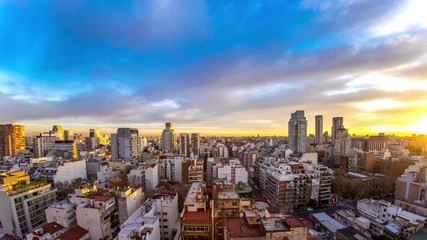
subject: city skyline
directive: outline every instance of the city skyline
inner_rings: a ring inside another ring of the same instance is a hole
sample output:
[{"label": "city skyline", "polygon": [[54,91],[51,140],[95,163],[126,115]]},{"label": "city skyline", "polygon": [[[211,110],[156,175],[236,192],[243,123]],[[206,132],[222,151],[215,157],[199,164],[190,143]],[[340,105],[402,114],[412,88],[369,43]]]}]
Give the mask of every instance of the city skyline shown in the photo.
[{"label": "city skyline", "polygon": [[232,1],[226,4],[200,1],[168,1],[89,4],[72,1],[50,2],[32,2],[0,1],[0,124],[15,122],[26,126],[26,136],[49,130],[58,124],[77,133],[88,132],[90,128],[100,128],[103,133],[112,133],[122,127],[137,128],[145,135],[160,135],[165,122],[172,122],[179,133],[200,133],[204,135],[245,136],[286,136],[288,131],[287,123],[292,112],[304,109],[307,120],[307,134],[315,134],[315,115],[323,115],[323,131],[331,131],[332,117],[343,117],[350,134],[376,134],[380,132],[400,135],[427,134],[427,47],[427,20],[421,11],[427,7],[424,1],[306,1],[288,3],[264,1],[247,4]]}]

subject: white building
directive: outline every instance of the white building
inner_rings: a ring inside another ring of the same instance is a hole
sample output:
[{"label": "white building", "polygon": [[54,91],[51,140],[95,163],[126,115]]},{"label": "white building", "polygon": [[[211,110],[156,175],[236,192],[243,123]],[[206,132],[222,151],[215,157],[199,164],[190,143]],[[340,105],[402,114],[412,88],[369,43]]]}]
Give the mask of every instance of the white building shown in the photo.
[{"label": "white building", "polygon": [[209,164],[207,166],[212,168],[212,170],[208,170],[208,172],[212,171],[213,174],[212,174],[214,178],[222,179],[227,181],[229,183],[248,183],[248,173],[244,166],[241,163],[239,159],[232,159],[225,161],[220,160],[222,159],[218,159],[215,165]]},{"label": "white building", "polygon": [[166,178],[170,181],[182,182],[182,166],[183,158],[181,157],[177,157],[173,158],[163,159],[163,165],[166,172]]},{"label": "white building", "polygon": [[219,157],[228,158],[229,156],[228,149],[224,144],[220,143],[219,142],[216,146],[218,153],[217,157]]},{"label": "white building", "polygon": [[375,219],[375,221],[384,225],[386,229],[390,229],[393,233],[400,233],[401,229],[405,229],[404,234],[412,234],[422,229],[425,225],[426,218],[422,216],[404,210],[400,207],[384,200],[361,199],[357,203],[357,208],[358,212],[372,219]]},{"label": "white building", "polygon": [[84,203],[79,204],[76,208],[76,212],[77,224],[81,227],[89,231],[91,239],[113,239],[113,235],[118,227],[118,218],[116,208],[117,207],[116,202],[114,196],[102,195],[95,194],[91,195],[87,194],[86,199],[79,197],[80,200],[84,200]]},{"label": "white building", "polygon": [[67,181],[70,182],[74,181],[76,179],[87,179],[86,162],[85,160],[78,160],[76,161],[71,161],[63,162],[57,165],[56,168],[56,173],[54,177],[53,176],[54,183]]},{"label": "white building", "polygon": [[145,148],[146,147],[148,146],[147,139],[146,137],[140,137],[139,142],[140,140],[140,152],[143,152]]},{"label": "white building", "polygon": [[122,224],[140,207],[143,202],[145,198],[145,194],[142,192],[142,188],[140,187],[138,188],[130,188],[124,191],[119,191],[117,201],[118,199],[118,206],[119,218],[120,224]]},{"label": "white building", "polygon": [[235,182],[236,184],[240,182],[243,183],[248,183],[248,171],[243,167],[237,167],[239,168],[235,168]]},{"label": "white building", "polygon": [[46,218],[48,223],[55,222],[66,228],[73,226],[76,222],[75,210],[74,209],[74,204],[70,203],[69,202],[65,200],[54,204],[50,206],[45,210]]},{"label": "white building", "polygon": [[118,237],[118,240],[123,240],[138,239],[136,238],[147,240],[157,240],[161,239],[159,223],[159,219],[156,217],[144,216],[144,207],[141,207],[121,226],[121,230],[117,237]]},{"label": "white building", "polygon": [[147,200],[144,204],[146,213],[145,216],[150,216],[159,218],[160,235],[162,240],[169,240],[174,239],[173,232],[175,225],[179,222],[178,203],[178,194],[158,194]]},{"label": "white building", "polygon": [[134,169],[131,169],[129,175],[128,173],[128,178],[130,181],[134,181],[134,185],[142,185],[144,184],[145,189],[153,189],[157,187],[159,179],[159,173],[158,168],[159,168],[157,163],[152,163],[154,164],[140,164],[138,168]]},{"label": "white building", "polygon": [[50,205],[56,201],[56,189],[52,189],[50,184],[46,184],[44,180],[38,180],[30,181],[29,176],[22,171],[16,171],[18,172],[0,173],[0,233],[9,234],[17,237],[22,238],[27,234],[39,228],[46,223],[45,209]]},{"label": "white building", "polygon": [[118,170],[112,169],[114,168],[107,166],[109,165],[101,165],[99,170],[97,172],[97,178],[98,182],[101,186],[105,186],[105,184],[109,182],[112,179],[120,176],[121,172]]}]

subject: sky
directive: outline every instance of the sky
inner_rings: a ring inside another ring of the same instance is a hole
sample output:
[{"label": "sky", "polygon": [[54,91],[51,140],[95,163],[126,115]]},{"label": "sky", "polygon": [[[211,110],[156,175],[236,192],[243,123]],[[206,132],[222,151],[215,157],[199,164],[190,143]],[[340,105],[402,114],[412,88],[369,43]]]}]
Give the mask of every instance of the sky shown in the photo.
[{"label": "sky", "polygon": [[427,133],[427,19],[424,12],[427,7],[427,0],[374,0],[239,1],[167,0],[145,1],[81,1],[77,0],[47,1],[0,0],[0,123],[14,122],[25,125],[27,135],[50,130],[56,123],[76,132],[88,132],[88,128],[100,128],[102,132],[109,133],[120,127],[136,127],[145,135],[159,135],[166,122],[172,122],[177,132],[198,132],[211,135],[287,135],[287,123],[292,112],[304,109],[308,122],[308,133],[314,133],[314,115],[324,115],[324,131],[330,131],[333,117],[344,116],[344,124],[351,134],[374,134],[381,132],[400,134]]}]

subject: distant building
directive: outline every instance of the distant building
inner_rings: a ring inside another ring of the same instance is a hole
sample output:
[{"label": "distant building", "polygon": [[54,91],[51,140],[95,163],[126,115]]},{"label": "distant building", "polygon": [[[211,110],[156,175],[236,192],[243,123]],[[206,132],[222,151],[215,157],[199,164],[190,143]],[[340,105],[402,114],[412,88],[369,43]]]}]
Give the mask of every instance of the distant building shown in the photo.
[{"label": "distant building", "polygon": [[67,141],[73,141],[75,140],[74,136],[74,132],[71,130],[64,130],[64,140]]},{"label": "distant building", "polygon": [[344,129],[343,118],[344,117],[334,117],[332,122],[333,122],[331,134],[331,142],[333,146],[337,137],[337,131],[341,130],[339,129]]},{"label": "distant building", "polygon": [[389,137],[384,135],[384,133],[382,133],[377,136],[370,136],[367,143],[368,151],[379,150],[387,149],[388,147],[389,141]]},{"label": "distant building", "polygon": [[316,115],[315,118],[315,143],[318,144],[323,144],[323,138],[324,140],[323,131],[323,116],[321,115]]},{"label": "distant building", "polygon": [[193,155],[194,156],[199,156],[200,154],[200,134],[198,133],[192,133],[191,136],[191,152]]},{"label": "distant building", "polygon": [[186,156],[184,157],[189,157],[190,155],[190,143],[189,134],[187,133],[180,133],[179,136],[179,154]]},{"label": "distant building", "polygon": [[120,159],[126,162],[130,162],[135,163],[140,161],[140,154],[139,139],[138,130],[133,128],[118,128],[116,134],[111,134],[111,150],[112,160],[118,160]]},{"label": "distant building", "polygon": [[177,143],[176,134],[173,128],[172,127],[172,123],[168,122],[165,124],[165,128],[162,133],[161,138],[161,143],[160,148],[163,152],[167,152],[172,153],[176,151],[177,147]]},{"label": "distant building", "polygon": [[88,136],[85,140],[86,145],[88,148],[93,150],[98,148],[100,144],[100,142],[101,134],[99,129],[89,129],[89,138]]},{"label": "distant building", "polygon": [[59,140],[57,134],[55,134],[48,132],[50,133],[41,133],[33,138],[33,149],[35,157],[39,158],[44,157],[46,157],[48,153],[52,150],[53,146],[55,143],[55,141]]},{"label": "distant building", "polygon": [[62,126],[60,125],[54,125],[52,128],[52,130],[50,132],[54,134],[57,134],[58,138],[58,140],[62,140],[60,141],[64,140],[64,131]]},{"label": "distant building", "polygon": [[51,157],[47,157],[45,158],[35,158],[31,159],[31,167],[28,173],[32,179],[46,179],[48,183],[70,183],[77,179],[87,179],[86,160],[73,160],[69,161],[61,160],[63,161],[55,160]]},{"label": "distant building", "polygon": [[128,175],[128,180],[131,185],[136,186],[142,186],[143,190],[153,189],[156,188],[159,182],[159,164],[155,163],[149,164],[151,163],[144,163],[139,165],[137,169],[131,169],[129,174]]},{"label": "distant building", "polygon": [[67,159],[78,159],[78,154],[77,145],[75,141],[69,141],[66,140],[62,141],[55,141],[54,145],[53,145],[52,149],[54,156],[59,157],[61,157]]},{"label": "distant building", "polygon": [[0,159],[1,159],[5,156],[13,156],[17,153],[22,150],[25,150],[25,127],[22,125],[20,125],[13,123],[10,124],[0,125]]},{"label": "distant building", "polygon": [[288,123],[288,136],[289,148],[295,152],[293,153],[302,153],[306,152],[306,148],[307,128],[307,121],[304,115],[304,111],[300,110],[296,111],[296,112],[291,114],[291,117]]},{"label": "distant building", "polygon": [[198,161],[194,160],[194,164],[190,165],[188,169],[188,181],[189,183],[198,182],[202,182],[204,179],[203,163],[202,161],[196,162]]},{"label": "distant building", "polygon": [[183,162],[183,158],[181,157],[174,157],[176,158],[171,158],[163,159],[161,163],[160,169],[160,178],[161,180],[163,175],[163,179],[167,179],[168,181],[177,182],[182,182],[183,180],[183,168],[182,170]]}]

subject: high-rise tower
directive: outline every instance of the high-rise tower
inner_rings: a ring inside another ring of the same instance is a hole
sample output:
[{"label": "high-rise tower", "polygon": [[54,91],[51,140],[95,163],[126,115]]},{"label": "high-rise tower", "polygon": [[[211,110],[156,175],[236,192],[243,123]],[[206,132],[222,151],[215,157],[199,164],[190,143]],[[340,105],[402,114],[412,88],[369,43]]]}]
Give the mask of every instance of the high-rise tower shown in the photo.
[{"label": "high-rise tower", "polygon": [[126,162],[138,162],[140,159],[140,152],[138,130],[133,128],[117,128],[117,134],[111,134],[111,150],[112,160],[116,160],[120,159]]},{"label": "high-rise tower", "polygon": [[25,150],[25,127],[22,125],[20,125],[13,123],[10,124],[0,125],[0,158],[1,158],[5,156],[12,156],[19,152],[21,150]]},{"label": "high-rise tower", "polygon": [[198,133],[192,133],[191,136],[191,152],[193,155],[194,156],[199,156],[200,142],[200,134]]},{"label": "high-rise tower", "polygon": [[190,143],[189,134],[187,133],[180,133],[179,136],[179,153],[185,156],[185,157],[189,157],[190,155]]},{"label": "high-rise tower", "polygon": [[337,139],[337,134],[339,130],[344,129],[343,121],[343,117],[334,117],[333,120],[333,122],[331,136],[331,142],[333,146],[335,143],[336,137]]},{"label": "high-rise tower", "polygon": [[297,110],[296,112],[291,114],[291,117],[288,123],[288,136],[289,148],[295,152],[293,153],[304,153],[306,150],[306,145],[307,125],[307,121],[304,115],[304,111],[302,110]]},{"label": "high-rise tower", "polygon": [[160,146],[162,151],[167,152],[172,152],[176,151],[177,143],[176,135],[174,130],[172,127],[172,123],[168,122],[165,124],[165,128],[162,133],[161,138],[161,144]]},{"label": "high-rise tower", "polygon": [[315,118],[315,143],[318,144],[323,144],[323,116],[321,115],[316,115]]}]

